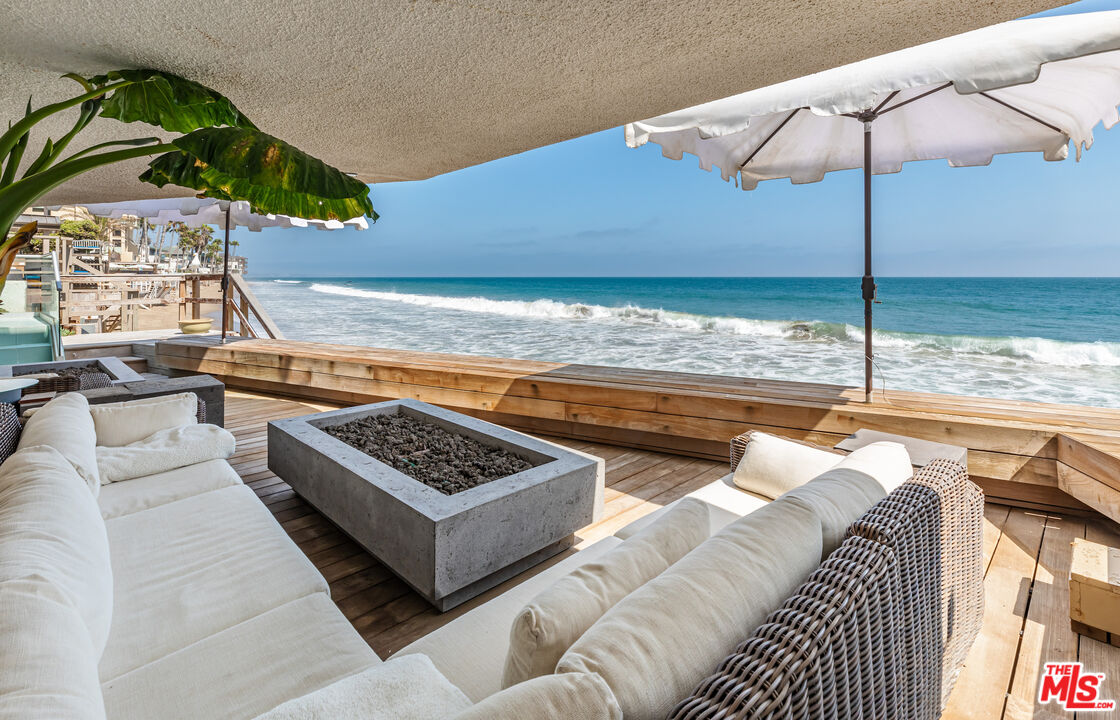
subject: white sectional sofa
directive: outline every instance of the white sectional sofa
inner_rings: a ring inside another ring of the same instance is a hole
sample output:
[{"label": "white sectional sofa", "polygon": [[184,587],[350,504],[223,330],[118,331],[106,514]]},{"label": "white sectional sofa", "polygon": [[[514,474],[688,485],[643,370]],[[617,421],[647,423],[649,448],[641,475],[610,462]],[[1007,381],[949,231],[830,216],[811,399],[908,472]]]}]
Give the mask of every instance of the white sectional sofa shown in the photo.
[{"label": "white sectional sofa", "polygon": [[[97,438],[84,397],[70,392],[31,418],[19,451],[0,467],[0,608],[8,607],[14,586],[44,575],[41,547],[60,544],[32,507],[18,501],[19,483],[43,482],[44,453],[28,443],[54,444],[66,461],[51,469],[57,485],[68,480],[83,492],[66,495],[68,503],[89,506],[83,515],[86,536],[106,545],[111,567],[100,568],[111,591],[111,621],[100,657],[75,651],[74,637],[41,635],[29,642],[39,662],[51,666],[53,655],[73,666],[63,676],[73,675],[84,658],[100,684],[81,695],[69,683],[54,687],[13,686],[0,679],[0,718],[249,718],[382,662],[330,600],[328,584],[224,459],[214,459],[161,473],[96,487],[90,492],[77,467],[87,476],[97,471],[89,463]],[[35,666],[26,655],[14,655],[18,648],[5,647],[0,667]],[[51,595],[50,581],[40,580],[34,595]],[[23,459],[32,461],[33,472],[15,473]],[[37,621],[26,618],[19,624],[29,630]],[[54,607],[54,615],[67,614],[64,608]]]},{"label": "white sectional sofa", "polygon": [[[91,410],[79,393],[58,397],[30,418],[16,453],[0,466],[0,637],[0,718],[191,718],[364,718],[505,718],[536,717],[629,718],[660,717],[797,587],[842,538],[845,527],[910,473],[909,460],[895,461],[881,481],[874,470],[813,481],[776,502],[744,490],[731,475],[644,519],[538,573],[511,590],[448,623],[382,662],[334,605],[327,583],[224,458],[233,451],[218,434],[213,458],[103,485],[99,471],[135,447],[152,452],[153,440],[191,435],[185,405],[164,417],[133,402]],[[585,583],[600,606],[563,648],[557,670],[509,684],[510,628],[562,577],[578,594]],[[695,622],[717,641],[664,663],[672,644],[650,649],[653,665],[613,668],[612,644],[672,635],[666,623],[687,630]],[[642,613],[670,613],[657,620],[659,630],[642,626]],[[695,593],[696,577],[711,586]],[[731,622],[728,633],[710,629]]]}]

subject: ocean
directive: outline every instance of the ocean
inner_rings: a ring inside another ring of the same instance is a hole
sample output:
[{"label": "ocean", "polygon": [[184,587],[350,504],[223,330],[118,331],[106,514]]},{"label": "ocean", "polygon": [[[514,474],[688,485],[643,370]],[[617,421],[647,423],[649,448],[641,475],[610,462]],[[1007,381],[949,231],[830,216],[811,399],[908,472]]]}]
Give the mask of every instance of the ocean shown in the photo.
[{"label": "ocean", "polygon": [[[292,339],[407,349],[855,385],[862,385],[862,307],[858,278],[484,278],[392,279],[364,278],[256,278],[251,287],[283,332]],[[915,390],[1114,407],[1120,407],[1120,278],[1080,279],[998,278],[878,278],[881,304],[875,305],[876,386],[892,390]]]}]

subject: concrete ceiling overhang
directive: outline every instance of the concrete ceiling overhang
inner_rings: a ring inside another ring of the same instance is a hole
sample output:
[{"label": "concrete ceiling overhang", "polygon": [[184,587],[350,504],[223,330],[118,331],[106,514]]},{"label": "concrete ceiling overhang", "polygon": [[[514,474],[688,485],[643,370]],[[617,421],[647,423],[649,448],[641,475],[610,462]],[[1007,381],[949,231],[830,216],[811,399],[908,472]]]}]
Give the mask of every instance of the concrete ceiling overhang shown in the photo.
[{"label": "concrete ceiling overhang", "polygon": [[[58,76],[69,71],[90,74],[118,68],[153,67],[194,79],[224,93],[261,128],[369,182],[421,179],[1042,10],[1062,3],[1049,0],[830,0],[826,2],[633,0],[282,0],[227,2],[219,0],[7,0],[0,14],[0,119],[19,118],[29,95],[37,106],[73,95],[78,86]],[[99,202],[185,194],[181,188],[158,189],[135,180],[146,159],[94,171],[59,187],[49,197],[54,202]],[[73,149],[115,138],[153,135],[152,127],[99,118],[80,137]],[[58,138],[73,120],[68,112],[45,124],[26,154],[33,159],[45,134]]]}]

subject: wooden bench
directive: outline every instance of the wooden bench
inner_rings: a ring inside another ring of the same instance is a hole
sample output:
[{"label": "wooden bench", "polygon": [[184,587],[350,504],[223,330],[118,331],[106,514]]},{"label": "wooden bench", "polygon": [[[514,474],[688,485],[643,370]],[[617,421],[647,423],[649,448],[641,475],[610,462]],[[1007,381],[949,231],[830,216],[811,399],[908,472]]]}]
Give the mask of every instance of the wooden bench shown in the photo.
[{"label": "wooden bench", "polygon": [[936,459],[947,459],[960,463],[967,471],[968,467],[967,455],[969,451],[964,447],[919,439],[867,429],[860,429],[834,447],[847,453],[876,442],[887,441],[900,443],[908,450],[913,466],[920,468],[925,466]]}]

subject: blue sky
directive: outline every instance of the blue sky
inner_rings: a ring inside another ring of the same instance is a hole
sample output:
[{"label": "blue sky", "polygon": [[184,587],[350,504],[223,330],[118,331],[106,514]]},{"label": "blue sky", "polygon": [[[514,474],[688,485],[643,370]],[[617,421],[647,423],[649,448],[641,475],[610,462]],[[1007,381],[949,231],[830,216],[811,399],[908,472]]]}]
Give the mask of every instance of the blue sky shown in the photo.
[{"label": "blue sky", "polygon": [[[423,181],[373,185],[371,197],[382,218],[366,232],[297,230],[235,231],[253,276],[851,276],[862,275],[862,183],[859,171],[833,173],[817,184],[794,186],[783,180],[770,181],[747,193],[698,168],[690,155],[678,162],[662,158],[656,145],[627,149],[620,127]],[[941,161],[908,164],[901,174],[874,177],[875,271],[880,276],[1120,276],[1120,247],[1116,217],[1120,172],[1120,125],[1109,133],[1098,126],[1094,146],[1078,162],[1047,163],[1036,154],[997,156],[990,167],[950,169]],[[1120,0],[1084,0],[1048,14],[1120,9]]]}]

